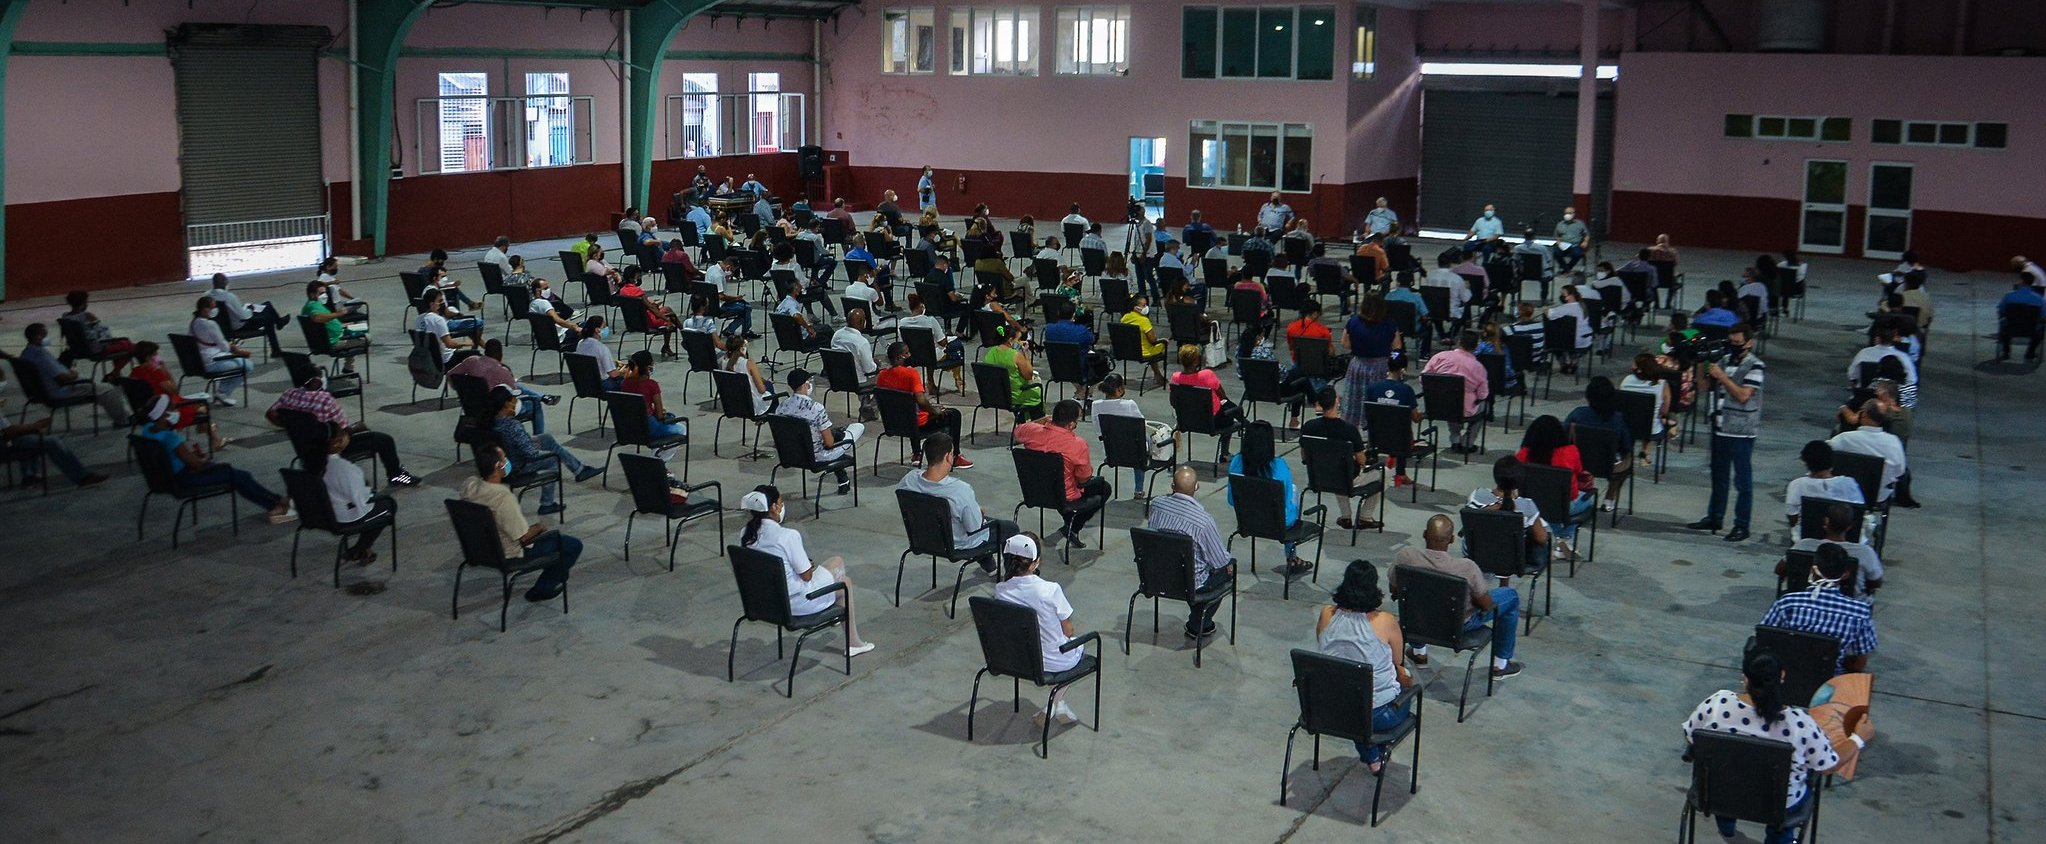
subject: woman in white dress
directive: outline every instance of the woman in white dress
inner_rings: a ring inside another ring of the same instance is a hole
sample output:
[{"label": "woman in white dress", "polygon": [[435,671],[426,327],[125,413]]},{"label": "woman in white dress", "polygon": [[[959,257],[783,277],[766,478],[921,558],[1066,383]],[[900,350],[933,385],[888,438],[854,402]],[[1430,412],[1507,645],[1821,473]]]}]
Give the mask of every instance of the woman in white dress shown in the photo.
[{"label": "woman in white dress", "polygon": [[[864,641],[858,635],[851,595],[852,583],[845,573],[843,557],[832,556],[820,564],[813,563],[805,547],[800,533],[782,525],[784,505],[777,487],[762,484],[741,498],[741,508],[749,513],[749,520],[742,534],[742,545],[776,556],[784,563],[791,615],[804,616],[826,611],[836,603],[844,605],[847,648],[850,657],[873,651],[876,645]],[[814,598],[807,595],[839,582],[846,584],[845,590]]]}]

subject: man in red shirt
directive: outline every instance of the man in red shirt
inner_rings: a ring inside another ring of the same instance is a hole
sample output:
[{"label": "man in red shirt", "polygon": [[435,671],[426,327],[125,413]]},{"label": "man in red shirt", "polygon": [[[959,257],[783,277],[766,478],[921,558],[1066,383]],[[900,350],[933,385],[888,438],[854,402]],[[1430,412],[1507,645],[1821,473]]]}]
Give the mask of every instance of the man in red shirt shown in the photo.
[{"label": "man in red shirt", "polygon": [[923,466],[922,442],[930,434],[941,432],[949,434],[954,445],[954,469],[970,468],[975,464],[964,456],[960,449],[961,417],[959,410],[939,405],[926,391],[920,372],[908,363],[910,354],[906,343],[898,341],[890,344],[886,351],[889,366],[878,373],[875,384],[878,389],[895,390],[911,394],[916,402],[917,436],[910,438],[913,466]]},{"label": "man in red shirt", "polygon": [[1086,548],[1080,536],[1088,519],[1103,509],[1113,490],[1104,479],[1095,476],[1088,445],[1075,431],[1081,417],[1081,405],[1077,400],[1065,399],[1055,405],[1049,417],[1019,425],[1015,430],[1015,440],[1021,447],[1060,455],[1065,465],[1064,481],[1070,516],[1061,531],[1065,539],[1075,547]]}]

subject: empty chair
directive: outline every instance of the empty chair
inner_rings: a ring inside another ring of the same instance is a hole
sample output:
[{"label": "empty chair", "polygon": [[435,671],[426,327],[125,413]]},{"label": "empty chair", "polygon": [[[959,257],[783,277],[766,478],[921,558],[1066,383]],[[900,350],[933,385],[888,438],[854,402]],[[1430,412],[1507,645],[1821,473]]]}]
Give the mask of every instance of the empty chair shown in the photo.
[{"label": "empty chair", "polygon": [[[319,530],[333,535],[337,540],[333,569],[333,584],[337,589],[340,585],[340,573],[348,538],[371,532],[387,532],[391,545],[391,564],[393,573],[397,570],[398,556],[394,509],[373,513],[352,522],[342,523],[338,521],[324,479],[308,470],[280,469],[284,484],[300,518],[294,531],[290,566],[293,578],[297,573],[296,562],[299,539],[305,530]],[[337,454],[331,459],[341,459]]]},{"label": "empty chair", "polygon": [[[660,517],[668,552],[668,569],[674,571],[676,541],[682,528],[690,522],[708,517],[717,521],[719,536],[718,547],[721,556],[725,545],[725,529],[722,517],[722,487],[720,482],[712,481],[677,487],[671,486],[665,464],[657,458],[639,454],[620,454],[617,459],[629,485],[634,509],[629,515],[624,540],[624,556],[629,562],[631,531],[636,516],[642,514]],[[673,500],[672,492],[695,493],[706,489],[715,489],[717,497],[697,497],[678,503]]]},{"label": "empty chair", "polygon": [[[735,680],[736,641],[740,625],[748,621],[769,623],[776,627],[777,662],[783,657],[783,632],[799,633],[789,667],[786,696],[793,698],[793,682],[803,642],[812,635],[848,621],[847,604],[841,601],[814,613],[797,615],[792,612],[785,563],[775,555],[756,549],[733,544],[727,550],[742,606],[742,616],[734,623],[728,655],[728,683]],[[846,593],[847,582],[839,580],[806,593],[803,597],[812,601],[823,599],[835,592]],[[846,675],[851,676],[852,647],[849,634],[844,656]]]},{"label": "empty chair", "polygon": [[[1530,577],[1527,598],[1521,600],[1524,634],[1531,633],[1533,625],[1532,596],[1550,572],[1545,557],[1539,560],[1531,559],[1527,533],[1521,513],[1513,511],[1467,509],[1460,510],[1466,551],[1486,574],[1499,578]],[[1545,600],[1544,617],[1551,612],[1553,600],[1553,582],[1551,578]]]},{"label": "empty chair", "polygon": [[[1125,653],[1129,655],[1134,605],[1139,597],[1149,597],[1153,603],[1154,642],[1160,626],[1158,603],[1160,599],[1187,603],[1190,620],[1211,617],[1213,612],[1203,608],[1227,598],[1230,603],[1229,637],[1231,645],[1235,644],[1236,613],[1238,594],[1236,577],[1229,577],[1226,584],[1211,583],[1206,590],[1195,588],[1196,564],[1192,538],[1185,534],[1133,526],[1131,536],[1139,583],[1126,608],[1125,633]],[[1207,636],[1195,637],[1196,667],[1200,667]],[[1215,580],[1218,575],[1210,574],[1210,581]]]},{"label": "empty chair", "polygon": [[774,446],[777,462],[770,474],[770,484],[781,467],[795,469],[800,473],[803,495],[812,499],[815,518],[822,518],[821,498],[824,486],[820,477],[814,496],[809,492],[808,480],[812,474],[833,473],[848,479],[844,482],[851,486],[854,508],[858,508],[858,486],[853,479],[857,471],[855,447],[848,446],[843,454],[830,460],[819,460],[813,441],[813,433],[805,420],[780,414],[769,414],[764,417]]},{"label": "empty chair", "polygon": [[[968,740],[972,741],[979,686],[983,676],[1011,676],[1013,689],[1012,711],[1020,712],[1020,680],[1029,678],[1036,687],[1051,686],[1048,701],[1056,699],[1064,688],[1089,675],[1095,676],[1094,731],[1099,732],[1100,704],[1100,661],[1098,655],[1083,655],[1073,667],[1057,672],[1046,671],[1037,611],[1021,604],[974,595],[968,600],[986,665],[976,673],[968,711]],[[1090,642],[1099,643],[1099,633],[1087,632],[1061,644],[1057,650],[1066,654]],[[1045,717],[1038,754],[1048,760],[1048,738],[1053,718]]]},{"label": "empty chair", "polygon": [[[1311,540],[1318,546],[1314,560],[1307,572],[1312,580],[1317,580],[1324,537],[1320,517],[1326,511],[1321,505],[1300,509],[1294,523],[1287,524],[1288,497],[1284,483],[1274,478],[1262,478],[1231,474],[1229,497],[1239,527],[1227,538],[1230,546],[1238,535],[1251,539],[1250,565],[1252,573],[1256,572],[1256,540],[1263,539],[1282,542],[1290,548]],[[1282,568],[1282,599],[1290,599],[1290,584],[1297,575]]]},{"label": "empty chair", "polygon": [[[500,632],[506,629],[509,603],[515,581],[519,577],[546,569],[560,562],[560,554],[532,556],[522,554],[515,556],[502,547],[502,540],[490,509],[482,504],[456,499],[445,499],[445,504],[462,553],[451,599],[451,613],[455,619],[459,619],[459,597],[462,574],[470,566],[495,570],[500,574],[502,595],[500,618]],[[561,594],[564,614],[569,610],[567,583],[563,581]]]},{"label": "empty chair", "polygon": [[[1468,582],[1456,575],[1417,566],[1403,565],[1397,567],[1397,592],[1398,614],[1402,636],[1409,647],[1416,645],[1449,648],[1454,654],[1470,653],[1459,698],[1457,723],[1464,721],[1470,681],[1480,649],[1490,650],[1496,656],[1490,624],[1467,628],[1470,603]],[[1494,680],[1488,666],[1486,696],[1492,696]]]},{"label": "empty chair", "polygon": [[[1388,752],[1410,736],[1415,738],[1410,766],[1410,793],[1417,793],[1422,708],[1418,685],[1402,690],[1392,704],[1404,707],[1411,706],[1413,715],[1389,731],[1375,730],[1371,705],[1375,678],[1369,664],[1296,648],[1291,651],[1295,687],[1301,715],[1289,730],[1282,771],[1280,804],[1285,806],[1290,774],[1290,759],[1295,735],[1304,729],[1313,739],[1313,769],[1319,770],[1320,741],[1324,735],[1365,745],[1384,746]],[[1376,827],[1384,774],[1383,768],[1374,777],[1371,825]]]},{"label": "empty chair", "polygon": [[993,529],[986,530],[984,540],[966,547],[958,546],[952,531],[952,516],[949,502],[936,496],[899,488],[896,493],[901,519],[910,546],[899,557],[893,604],[900,607],[900,590],[907,557],[913,554],[931,556],[932,590],[937,588],[937,566],[940,559],[959,565],[952,598],[947,607],[947,617],[956,615],[956,603],[967,567],[978,563],[992,574],[999,563],[997,556],[1001,549],[996,545]]}]

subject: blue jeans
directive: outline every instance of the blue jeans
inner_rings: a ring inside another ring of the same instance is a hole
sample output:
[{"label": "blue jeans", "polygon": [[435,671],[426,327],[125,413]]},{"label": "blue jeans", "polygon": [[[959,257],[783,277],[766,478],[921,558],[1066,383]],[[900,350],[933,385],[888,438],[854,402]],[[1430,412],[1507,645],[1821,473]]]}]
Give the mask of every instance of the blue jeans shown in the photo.
[{"label": "blue jeans", "polygon": [[1146,294],[1152,302],[1163,301],[1159,288],[1155,268],[1155,260],[1146,258],[1132,261],[1138,283],[1138,290]]},{"label": "blue jeans", "polygon": [[[1372,709],[1372,727],[1374,732],[1383,732],[1400,726],[1411,714],[1409,710],[1391,703]],[[1381,746],[1356,741],[1356,747],[1365,764],[1376,764],[1384,757],[1385,749]]]},{"label": "blue jeans", "polygon": [[[14,438],[8,444],[20,447],[28,452],[41,451],[43,455],[57,470],[74,483],[80,483],[88,475],[88,471],[73,453],[59,441],[35,433]],[[24,479],[35,471],[35,461],[33,457],[24,457],[20,461]]]},{"label": "blue jeans", "polygon": [[1556,258],[1558,272],[1570,272],[1583,258],[1583,249],[1577,245],[1561,245],[1551,248]]},{"label": "blue jeans", "polygon": [[[551,436],[542,434],[534,437],[535,444],[559,462],[563,470],[571,475],[581,471],[584,467],[583,463]],[[558,484],[550,483],[541,488],[540,499],[541,506],[549,506],[557,502]],[[521,463],[516,463],[513,467],[513,472],[520,472],[530,469],[539,468],[544,469],[545,457]]]},{"label": "blue jeans", "polygon": [[225,482],[230,483],[239,496],[267,511],[273,508],[282,500],[280,496],[264,487],[247,471],[224,464],[214,464],[202,469],[194,470],[189,469],[179,475],[176,479],[180,486],[192,486],[214,484]]},{"label": "blue jeans", "polygon": [[649,415],[648,419],[652,435],[655,439],[672,436],[683,436],[686,432],[684,425],[679,422],[667,422],[658,417]]},{"label": "blue jeans", "polygon": [[1493,588],[1489,593],[1494,603],[1492,610],[1478,612],[1470,618],[1466,625],[1465,630],[1473,630],[1489,622],[1494,622],[1492,630],[1493,658],[1510,661],[1515,652],[1520,611],[1520,599],[1516,590],[1508,587]]},{"label": "blue jeans", "polygon": [[1729,473],[1737,496],[1733,524],[1734,528],[1745,529],[1749,526],[1752,512],[1752,454],[1756,438],[1716,435],[1712,437],[1711,454],[1711,495],[1708,510],[1708,520],[1716,524],[1723,523],[1727,504]]},{"label": "blue jeans", "polygon": [[519,385],[522,411],[530,411],[532,418],[532,429],[535,434],[545,434],[545,415],[543,399],[544,394],[525,385]]},{"label": "blue jeans", "polygon": [[718,316],[733,319],[734,323],[725,330],[727,334],[743,332],[751,332],[753,328],[752,307],[747,303],[742,301],[724,302],[719,309]]},{"label": "blue jeans", "polygon": [[484,324],[484,319],[478,315],[474,317],[461,317],[448,319],[448,327],[450,335],[474,335],[479,334]]},{"label": "blue jeans", "polygon": [[1550,526],[1553,533],[1557,536],[1567,541],[1574,541],[1579,526],[1573,520],[1591,510],[1596,502],[1595,496],[1589,490],[1581,492],[1569,505],[1569,514],[1574,523],[1556,524]]},{"label": "blue jeans", "polygon": [[[1793,826],[1788,828],[1766,827],[1762,844],[1795,844],[1798,828]],[[1736,820],[1730,817],[1720,816],[1715,819],[1721,837],[1732,837],[1736,831]],[[1787,815],[1795,815],[1803,810],[1813,798],[1812,790],[1808,787],[1805,794],[1799,802],[1791,805],[1787,811]],[[1801,775],[1793,771],[1793,776]]]},{"label": "blue jeans", "polygon": [[565,535],[555,534],[550,536],[545,536],[526,548],[525,558],[530,559],[558,553],[560,557],[558,562],[542,570],[534,587],[538,589],[549,587],[564,581],[583,549],[583,544],[579,539]]},{"label": "blue jeans", "polygon": [[248,358],[228,357],[215,360],[207,363],[205,371],[208,375],[229,375],[233,376],[219,381],[215,394],[216,396],[232,398],[233,394],[237,391],[253,368]]}]

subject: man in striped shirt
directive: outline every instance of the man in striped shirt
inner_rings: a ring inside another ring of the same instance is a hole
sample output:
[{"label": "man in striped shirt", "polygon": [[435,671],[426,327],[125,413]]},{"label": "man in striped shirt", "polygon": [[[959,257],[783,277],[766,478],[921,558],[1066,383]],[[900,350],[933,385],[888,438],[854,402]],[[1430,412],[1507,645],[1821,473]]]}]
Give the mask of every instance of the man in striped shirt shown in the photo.
[{"label": "man in striped shirt", "polygon": [[[1172,494],[1153,500],[1150,506],[1149,527],[1154,530],[1182,534],[1192,538],[1195,562],[1194,585],[1196,593],[1229,587],[1235,573],[1234,560],[1229,556],[1218,525],[1194,495],[1198,488],[1198,475],[1191,467],[1180,467],[1173,475]],[[1200,638],[1213,635],[1216,629],[1212,619],[1221,602],[1213,601],[1189,616],[1185,630],[1188,638]]]}]

